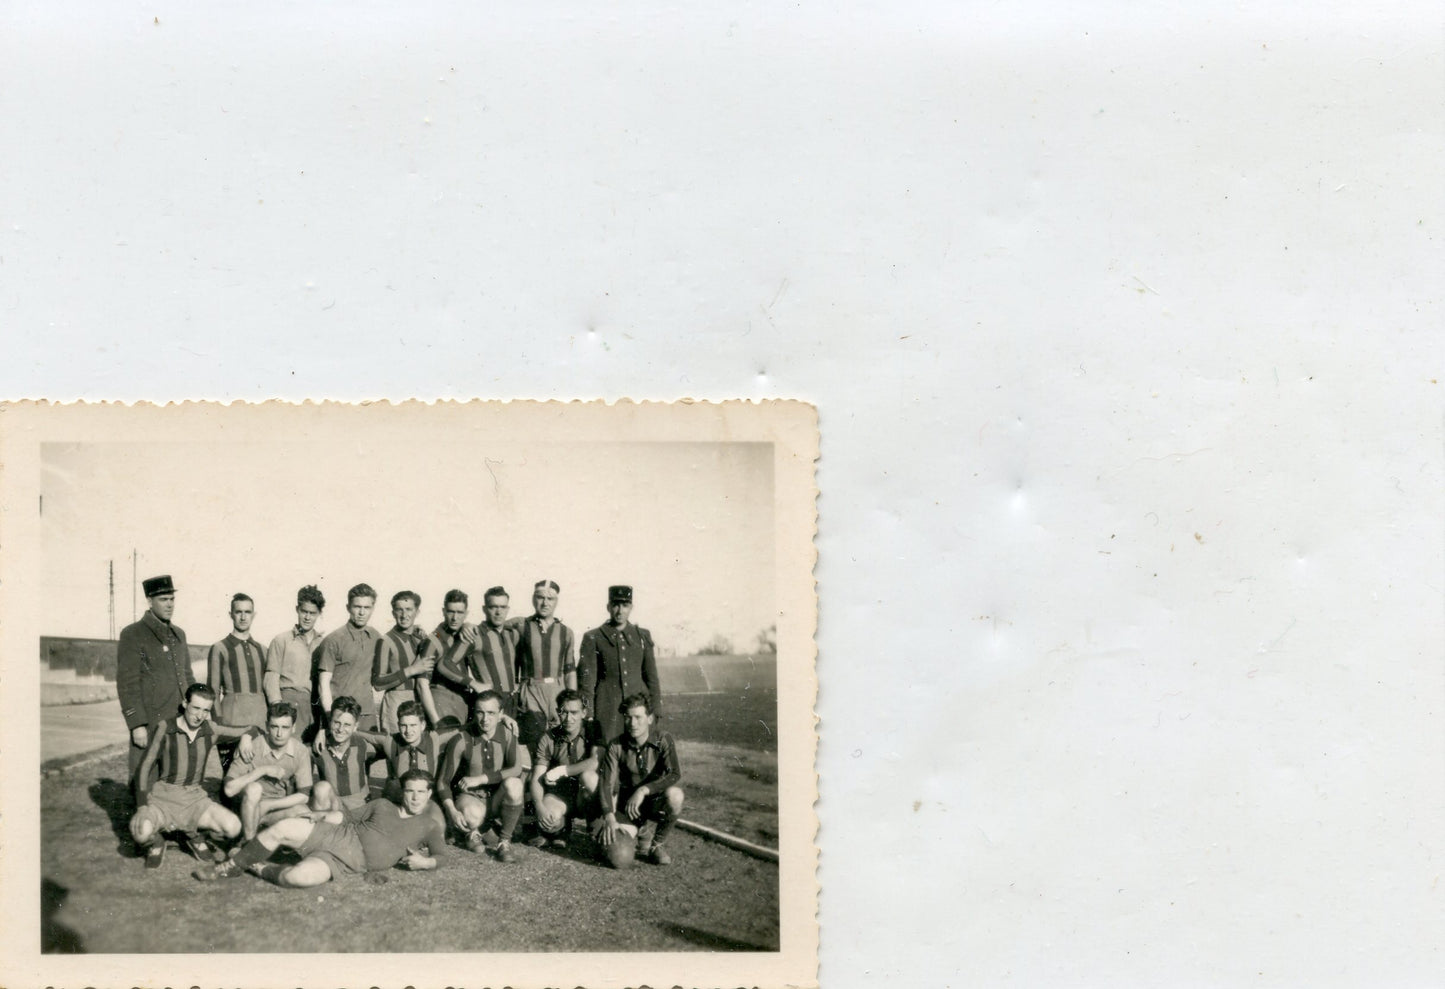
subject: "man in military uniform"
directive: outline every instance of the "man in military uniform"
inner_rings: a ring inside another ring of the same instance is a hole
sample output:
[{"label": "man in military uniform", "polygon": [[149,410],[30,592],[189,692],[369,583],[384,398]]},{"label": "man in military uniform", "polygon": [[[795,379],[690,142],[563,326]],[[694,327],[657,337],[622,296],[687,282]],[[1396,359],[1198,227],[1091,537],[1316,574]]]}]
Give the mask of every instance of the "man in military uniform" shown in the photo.
[{"label": "man in military uniform", "polygon": [[651,702],[651,714],[661,719],[662,695],[656,667],[653,641],[648,630],[629,623],[633,600],[633,588],[625,585],[609,586],[608,622],[584,634],[579,652],[578,671],[578,689],[585,704],[598,720],[603,740],[609,742],[618,737],[623,729],[623,718],[618,708],[624,698],[639,692],[647,692]]},{"label": "man in military uniform", "polygon": [[141,619],[122,630],[117,645],[117,694],[129,734],[129,771],[132,783],[154,732],[161,722],[178,715],[185,691],[194,681],[185,632],[171,621],[175,607],[175,590],[171,575],[160,575],[142,581],[149,608]]}]

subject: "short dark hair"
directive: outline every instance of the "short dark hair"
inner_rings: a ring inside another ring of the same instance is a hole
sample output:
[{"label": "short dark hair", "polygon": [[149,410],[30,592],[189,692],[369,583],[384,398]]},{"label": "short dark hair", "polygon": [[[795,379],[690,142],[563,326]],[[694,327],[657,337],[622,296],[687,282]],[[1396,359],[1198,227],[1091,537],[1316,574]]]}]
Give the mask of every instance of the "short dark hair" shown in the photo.
[{"label": "short dark hair", "polygon": [[447,592],[444,599],[444,605],[455,603],[460,603],[464,605],[469,605],[468,595],[460,589],[452,589]]},{"label": "short dark hair", "polygon": [[270,704],[267,709],[267,722],[283,717],[289,717],[294,724],[297,718],[297,709],[295,705],[286,701],[281,701]]},{"label": "short dark hair", "polygon": [[422,602],[420,596],[415,592],[408,590],[403,590],[393,595],[390,601],[391,608],[395,608],[399,600],[408,599],[413,601],[415,607],[420,608]]},{"label": "short dark hair", "polygon": [[473,700],[473,709],[477,707],[483,702],[487,700],[496,700],[503,707],[505,707],[504,700],[502,694],[494,689],[487,689],[477,694]]},{"label": "short dark hair", "polygon": [[297,608],[308,602],[315,605],[318,611],[323,611],[325,606],[325,597],[316,585],[312,584],[301,587],[297,593]]},{"label": "short dark hair", "polygon": [[248,595],[242,592],[236,592],[231,599],[231,606],[233,609],[237,602],[244,601],[254,605],[254,600]]},{"label": "short dark hair", "polygon": [[640,691],[625,697],[619,706],[618,712],[625,715],[631,709],[637,707],[644,707],[649,714],[654,713],[653,703],[648,692]]},{"label": "short dark hair", "polygon": [[484,595],[484,602],[494,597],[504,597],[509,599],[510,596],[503,586],[499,585],[487,589]]},{"label": "short dark hair", "polygon": [[422,780],[430,787],[434,786],[435,780],[431,773],[423,769],[413,767],[399,777],[399,785],[403,790],[408,782],[418,780]]},{"label": "short dark hair", "polygon": [[332,717],[339,713],[348,713],[359,722],[362,714],[362,708],[356,699],[348,695],[341,695],[334,699],[330,715]]},{"label": "short dark hair", "polygon": [[363,583],[359,583],[348,590],[348,607],[354,599],[361,597],[369,597],[374,600],[378,597],[377,593],[369,584]]},{"label": "short dark hair", "polygon": [[414,716],[419,718],[425,726],[426,720],[423,705],[415,700],[404,702],[398,706],[396,713],[398,723],[402,718]]},{"label": "short dark hair", "polygon": [[538,588],[547,587],[560,595],[560,587],[554,580],[547,579],[537,581],[534,585],[534,589]]},{"label": "short dark hair", "polygon": [[188,686],[185,692],[185,702],[188,703],[194,696],[202,696],[214,702],[216,696],[213,688],[208,684],[201,682],[194,682]]},{"label": "short dark hair", "polygon": [[558,693],[555,702],[556,709],[560,711],[565,704],[571,701],[579,701],[582,705],[583,711],[587,710],[588,706],[586,701],[578,690],[567,688]]}]

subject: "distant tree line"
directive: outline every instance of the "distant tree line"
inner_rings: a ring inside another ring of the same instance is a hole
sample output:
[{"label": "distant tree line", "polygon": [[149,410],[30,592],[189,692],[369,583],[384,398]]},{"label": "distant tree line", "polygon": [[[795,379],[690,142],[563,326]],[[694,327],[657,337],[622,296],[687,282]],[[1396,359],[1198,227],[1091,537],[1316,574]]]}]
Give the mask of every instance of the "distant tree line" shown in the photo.
[{"label": "distant tree line", "polygon": [[[715,635],[706,643],[697,650],[697,655],[731,655],[736,654],[733,642],[727,637],[720,633]],[[767,654],[776,654],[776,625],[771,625],[757,633],[754,640],[755,652]]]}]

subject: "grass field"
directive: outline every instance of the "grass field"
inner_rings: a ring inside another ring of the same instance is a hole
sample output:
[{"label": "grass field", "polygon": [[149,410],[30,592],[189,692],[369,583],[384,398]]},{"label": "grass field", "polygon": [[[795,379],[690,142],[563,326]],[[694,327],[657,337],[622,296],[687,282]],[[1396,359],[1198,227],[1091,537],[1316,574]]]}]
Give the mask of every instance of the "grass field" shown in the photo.
[{"label": "grass field", "polygon": [[[675,864],[668,869],[643,864],[621,873],[597,864],[586,854],[590,843],[579,834],[566,854],[519,848],[520,860],[511,866],[455,848],[448,868],[423,875],[393,869],[382,886],[351,877],[310,891],[283,890],[249,876],[206,885],[189,877],[195,863],[172,845],[161,868],[147,873],[133,853],[125,824],[132,805],[124,784],[125,755],[118,747],[115,755],[41,781],[42,876],[68,892],[65,908],[53,918],[49,930],[67,929],[88,952],[599,951],[778,950],[778,867],[676,830],[669,844]],[[675,697],[664,728],[677,736],[687,798],[684,817],[770,847],[777,846],[777,768],[775,752],[763,747],[768,733],[736,725],[754,716],[770,725],[775,713],[757,690],[741,696],[710,694]],[[398,916],[412,918],[405,926],[389,921]]]}]

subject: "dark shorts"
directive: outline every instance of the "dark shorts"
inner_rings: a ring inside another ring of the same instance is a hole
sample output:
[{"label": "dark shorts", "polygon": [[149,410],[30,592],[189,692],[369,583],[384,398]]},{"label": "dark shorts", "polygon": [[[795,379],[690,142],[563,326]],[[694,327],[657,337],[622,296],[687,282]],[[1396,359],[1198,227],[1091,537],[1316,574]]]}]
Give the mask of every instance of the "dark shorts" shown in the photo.
[{"label": "dark shorts", "polygon": [[[558,800],[563,803],[568,818],[591,819],[600,814],[600,806],[595,792],[584,800],[581,790],[579,777],[568,777],[553,785],[544,785],[544,797]],[[545,831],[546,827],[541,824],[539,819],[538,826]]]},{"label": "dark shorts", "polygon": [[334,880],[346,875],[366,872],[365,854],[360,839],[352,827],[321,822],[314,825],[310,835],[297,850],[302,859],[316,857],[327,862]]}]

